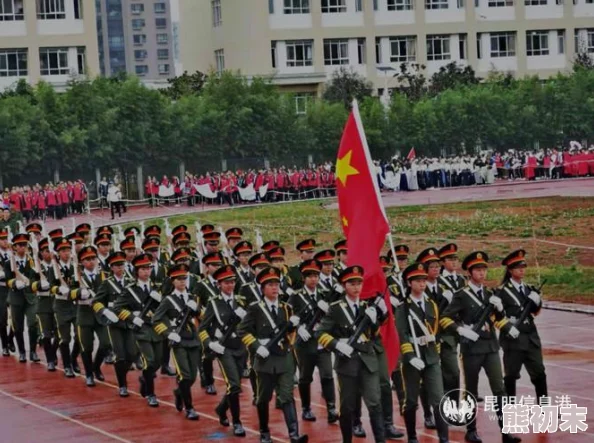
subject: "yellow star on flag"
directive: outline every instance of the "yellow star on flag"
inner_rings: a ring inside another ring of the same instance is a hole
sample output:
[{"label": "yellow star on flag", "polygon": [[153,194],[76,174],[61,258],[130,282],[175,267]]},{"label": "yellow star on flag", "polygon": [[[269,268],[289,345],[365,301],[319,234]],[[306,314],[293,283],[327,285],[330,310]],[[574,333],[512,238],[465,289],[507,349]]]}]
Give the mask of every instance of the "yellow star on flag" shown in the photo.
[{"label": "yellow star on flag", "polygon": [[341,182],[343,186],[346,186],[347,178],[351,175],[355,175],[359,174],[359,171],[351,166],[350,161],[351,163],[352,151],[353,150],[349,150],[342,158],[337,158],[336,173],[337,179]]},{"label": "yellow star on flag", "polygon": [[342,216],[342,222],[344,226],[348,227],[348,220],[346,216]]}]

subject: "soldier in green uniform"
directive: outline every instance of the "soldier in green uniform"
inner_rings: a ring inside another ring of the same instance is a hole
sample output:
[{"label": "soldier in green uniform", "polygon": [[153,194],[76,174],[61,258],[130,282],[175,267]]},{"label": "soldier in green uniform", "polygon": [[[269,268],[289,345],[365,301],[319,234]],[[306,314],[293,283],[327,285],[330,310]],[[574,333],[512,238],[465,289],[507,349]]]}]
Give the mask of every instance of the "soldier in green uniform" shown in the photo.
[{"label": "soldier in green uniform", "polygon": [[200,355],[199,341],[196,327],[192,320],[200,315],[198,300],[196,296],[188,292],[186,286],[189,270],[188,265],[180,264],[169,269],[168,274],[173,283],[174,290],[163,299],[153,317],[154,330],[159,334],[172,342],[173,357],[177,374],[178,388],[174,389],[175,404],[178,411],[186,410],[186,419],[195,421],[199,419],[198,413],[194,410],[191,391],[192,386],[196,380]]},{"label": "soldier in green uniform", "polygon": [[[120,319],[119,321],[111,323],[107,327],[108,334],[111,346],[115,354],[115,371],[118,384],[120,397],[129,397],[127,386],[127,373],[133,363],[137,358],[138,352],[135,337],[132,330],[132,325]],[[113,252],[106,261],[111,271],[111,276],[102,282],[94,298],[93,307],[96,311],[106,307],[113,311],[116,302],[126,291],[126,287],[134,282],[127,277],[124,271],[124,267],[126,260],[125,252]]]},{"label": "soldier in green uniform", "polygon": [[[77,272],[77,287],[71,292],[71,296],[77,303],[77,309],[76,322],[83,363],[85,370],[86,384],[89,388],[95,386],[94,378],[104,382],[104,377],[101,370],[101,365],[110,345],[106,325],[110,322],[114,323],[118,321],[117,316],[111,310],[100,303],[96,303],[94,299],[102,283],[106,280],[107,276],[98,268],[97,253],[95,248],[91,246],[84,246],[78,254],[78,259],[82,266],[82,271]],[[97,335],[99,342],[95,357],[93,360],[94,338],[95,333]]]},{"label": "soldier in green uniform", "polygon": [[[262,294],[259,286],[255,280],[241,287],[240,294],[245,298],[248,305],[255,304],[262,300]],[[258,253],[249,258],[249,265],[255,276],[263,269],[271,265],[270,261],[266,253]]]},{"label": "soldier in green uniform", "polygon": [[333,275],[336,280],[340,274],[347,266],[348,256],[348,251],[346,239],[342,239],[334,244],[334,248],[338,260],[334,267],[333,271]]},{"label": "soldier in green uniform", "polygon": [[[169,252],[165,249],[161,248],[161,237],[162,229],[157,225],[149,225],[144,231],[144,240],[145,242],[153,240],[157,241],[159,245],[156,255],[157,255],[157,259],[161,265],[167,266],[170,261],[170,256]],[[167,275],[165,272],[165,278]]]},{"label": "soldier in green uniform", "polygon": [[322,266],[316,259],[303,261],[300,265],[300,269],[303,275],[304,284],[303,288],[292,295],[289,302],[294,311],[299,313],[300,325],[297,331],[297,339],[294,346],[299,372],[299,380],[298,384],[302,407],[302,419],[306,421],[316,421],[316,417],[311,410],[311,386],[314,369],[318,368],[322,392],[322,396],[326,402],[327,410],[327,421],[331,424],[337,422],[339,418],[336,408],[336,399],[332,366],[331,353],[320,346],[313,336],[319,325],[321,318],[329,311],[329,303],[325,300],[324,295],[319,289],[319,277]]},{"label": "soldier in green uniform", "polygon": [[[409,289],[406,301],[396,309],[396,323],[400,340],[402,357],[400,368],[403,380],[405,393],[404,402],[401,406],[405,421],[408,439],[408,443],[418,443],[416,432],[416,411],[422,382],[427,392],[428,402],[433,408],[435,423],[440,443],[445,443],[449,441],[447,425],[441,417],[439,410],[440,402],[443,396],[443,383],[440,365],[439,346],[436,337],[439,326],[439,311],[436,303],[425,294],[427,278],[427,265],[415,262],[403,271],[402,276]],[[437,252],[432,249],[433,255]]]},{"label": "soldier in green uniform", "polygon": [[224,238],[225,238],[226,242],[222,251],[223,255],[227,260],[228,264],[236,265],[235,260],[235,256],[233,251],[236,245],[242,240],[243,234],[243,230],[238,227],[233,227],[226,230]]},{"label": "soldier in green uniform", "polygon": [[[534,320],[542,308],[542,300],[538,289],[524,282],[525,271],[527,266],[525,250],[519,249],[512,252],[502,261],[502,265],[506,267],[506,273],[504,280],[497,293],[502,301],[504,309],[511,322],[515,324],[520,333],[519,337],[513,338],[504,334],[500,334],[500,343],[503,350],[504,383],[506,391],[508,397],[516,397],[516,382],[520,377],[521,367],[525,366],[536,392],[536,397],[540,405],[541,397],[548,397],[547,380],[543,359],[541,341]],[[526,305],[529,313],[521,324],[517,324]]]},{"label": "soldier in green uniform", "polygon": [[249,265],[249,259],[253,252],[253,245],[248,241],[243,240],[237,243],[233,249],[233,253],[236,259],[235,267],[237,272],[237,274],[235,293],[239,293],[242,286],[254,281],[254,274]]},{"label": "soldier in green uniform", "polygon": [[39,330],[41,334],[41,342],[43,346],[47,363],[47,370],[53,373],[56,369],[57,360],[55,343],[57,340],[56,324],[53,309],[53,298],[50,290],[50,286],[52,262],[51,252],[49,250],[49,240],[46,238],[38,242],[39,256],[39,268],[40,272],[37,276],[36,280],[32,285],[32,289],[38,298],[36,309],[36,314],[39,325]]},{"label": "soldier in green uniform", "polygon": [[94,238],[94,243],[97,249],[98,255],[98,260],[100,267],[103,272],[109,273],[110,271],[108,260],[111,253],[111,249],[112,243],[111,235],[105,234],[99,234]]},{"label": "soldier in green uniform", "polygon": [[167,266],[170,259],[167,253],[167,258],[164,258],[163,253],[161,250],[161,244],[159,238],[152,236],[144,240],[142,244],[143,252],[151,255],[152,259],[150,278],[152,285],[159,291],[167,277]]},{"label": "soldier in green uniform", "polygon": [[246,350],[235,331],[240,321],[245,317],[247,306],[244,299],[233,292],[236,285],[236,274],[235,267],[231,265],[224,265],[213,274],[213,278],[217,281],[220,289],[220,294],[210,299],[206,308],[206,312],[199,328],[199,335],[203,348],[216,355],[226,386],[226,391],[215,411],[222,426],[229,426],[229,421],[227,417],[227,410],[231,411],[234,436],[244,437],[246,433],[240,419],[240,406],[239,395],[241,391],[241,378],[245,364]]},{"label": "soldier in green uniform", "polygon": [[339,285],[334,273],[334,262],[336,254],[334,250],[328,249],[319,252],[315,254],[314,259],[320,262],[321,266],[321,271],[319,277],[319,284],[318,282],[319,289],[323,294],[324,299],[326,302],[331,303],[337,300],[343,292],[343,288]]},{"label": "soldier in green uniform", "polygon": [[8,307],[7,302],[8,298],[7,275],[5,270],[10,264],[10,257],[11,253],[8,240],[9,234],[8,229],[3,226],[0,230],[0,342],[2,346],[2,356],[9,356],[11,351],[15,352],[14,344],[12,336],[9,341],[9,335],[7,330],[8,326]]},{"label": "soldier in green uniform", "polygon": [[[493,394],[497,399],[497,412],[499,424],[502,428],[502,398],[505,394],[499,350],[499,345],[495,329],[499,329],[501,334],[505,334],[515,338],[519,337],[519,331],[505,316],[501,299],[493,294],[492,290],[485,286],[488,264],[488,255],[482,251],[474,251],[463,260],[462,269],[468,272],[469,278],[467,286],[456,292],[451,302],[443,313],[440,322],[441,328],[448,332],[457,333],[461,340],[462,365],[465,379],[465,390],[476,398],[477,394],[479,374],[480,370],[484,368]],[[476,431],[476,420],[467,425],[466,442],[477,443],[483,442]],[[518,443],[520,439],[510,434],[502,433],[502,443]],[[494,311],[481,325],[474,325],[482,320],[482,312]]]},{"label": "soldier in green uniform", "polygon": [[281,271],[280,293],[279,296],[282,302],[287,302],[289,298],[294,292],[292,285],[292,281],[289,275],[289,269],[285,263],[285,248],[278,246],[269,250],[268,255],[271,266],[275,267]]},{"label": "soldier in green uniform", "polygon": [[86,223],[82,223],[78,225],[77,225],[74,232],[78,234],[82,237],[83,241],[83,245],[86,246],[91,245],[91,234],[92,228],[90,224]]},{"label": "soldier in green uniform", "polygon": [[[299,317],[293,314],[291,307],[279,300],[280,282],[280,271],[273,267],[267,267],[257,274],[256,279],[262,290],[263,298],[261,302],[249,306],[247,314],[237,328],[237,333],[249,350],[251,354],[255,355],[254,369],[257,375],[257,384],[258,390],[256,402],[260,427],[260,443],[272,443],[269,427],[269,403],[275,390],[283,412],[291,443],[306,443],[308,439],[307,435],[300,435],[296,409],[292,391],[293,387],[294,360],[291,354],[292,350],[290,336],[299,325]],[[279,337],[275,342],[274,337]]]},{"label": "soldier in green uniform", "polygon": [[272,249],[280,246],[280,242],[277,240],[270,240],[262,244],[261,251],[267,253]]},{"label": "soldier in green uniform", "polygon": [[459,263],[458,252],[458,248],[456,244],[450,243],[441,248],[438,253],[442,263],[442,267],[441,274],[439,278],[440,284],[442,284],[453,292],[457,291],[466,285],[466,280],[463,275],[458,274]]},{"label": "soldier in green uniform", "polygon": [[[308,260],[312,259],[315,253],[316,241],[313,239],[307,239],[298,243],[296,247],[300,254],[300,261]],[[299,270],[299,264],[289,267],[288,276],[290,277],[294,290],[302,289],[303,283],[302,276]]]},{"label": "soldier in green uniform", "polygon": [[30,360],[34,362],[40,361],[36,351],[38,333],[36,317],[36,310],[37,298],[30,288],[35,276],[33,260],[27,254],[29,239],[28,234],[16,234],[12,239],[15,269],[12,269],[11,260],[6,264],[4,270],[7,279],[8,295],[12,325],[17,344],[20,362],[26,362],[26,352],[24,340],[24,326],[26,317],[29,339]]},{"label": "soldier in green uniform", "polygon": [[131,326],[137,346],[141,354],[142,366],[142,374],[139,378],[141,395],[146,398],[150,407],[158,407],[159,403],[155,393],[155,377],[162,360],[163,347],[162,343],[163,339],[153,328],[153,316],[162,300],[162,296],[156,289],[150,279],[152,254],[140,254],[133,261],[137,277],[136,281],[128,284],[114,303],[114,311],[118,316],[120,320]]},{"label": "soldier in green uniform", "polygon": [[124,240],[120,244],[120,251],[124,252],[126,256],[126,262],[124,265],[124,271],[127,278],[133,280],[134,278],[134,268],[132,264],[133,259],[137,256],[137,249],[135,241],[133,236],[129,236]]},{"label": "soldier in green uniform", "polygon": [[[363,268],[359,266],[351,266],[344,269],[339,276],[339,283],[345,288],[345,294],[337,301],[331,304],[329,311],[323,318],[316,335],[321,346],[336,353],[334,368],[338,377],[340,404],[340,425],[343,441],[348,443],[352,442],[353,422],[358,395],[362,396],[368,409],[375,442],[385,442],[385,429],[381,401],[378,359],[373,340],[379,329],[377,309],[364,300],[359,300],[363,282]],[[348,343],[362,321],[368,322],[368,326],[352,345]]]}]

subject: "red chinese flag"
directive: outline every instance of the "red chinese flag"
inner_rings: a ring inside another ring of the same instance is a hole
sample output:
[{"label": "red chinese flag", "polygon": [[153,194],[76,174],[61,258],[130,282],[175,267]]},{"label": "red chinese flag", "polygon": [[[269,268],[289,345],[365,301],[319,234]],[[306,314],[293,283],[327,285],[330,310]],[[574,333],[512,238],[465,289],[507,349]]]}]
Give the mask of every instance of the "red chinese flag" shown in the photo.
[{"label": "red chinese flag", "polygon": [[364,267],[364,280],[361,299],[373,297],[379,292],[383,294],[390,318],[384,324],[381,329],[382,339],[387,353],[390,372],[396,367],[399,351],[399,341],[395,327],[385,276],[379,262],[382,248],[390,231],[390,226],[380,196],[376,174],[370,155],[356,102],[354,102],[353,110],[349,116],[341,139],[336,166],[336,178],[340,220],[347,240],[348,250],[348,266],[357,265]]},{"label": "red chinese flag", "polygon": [[412,160],[416,158],[416,154],[414,146],[409,152],[407,156],[407,160]]}]

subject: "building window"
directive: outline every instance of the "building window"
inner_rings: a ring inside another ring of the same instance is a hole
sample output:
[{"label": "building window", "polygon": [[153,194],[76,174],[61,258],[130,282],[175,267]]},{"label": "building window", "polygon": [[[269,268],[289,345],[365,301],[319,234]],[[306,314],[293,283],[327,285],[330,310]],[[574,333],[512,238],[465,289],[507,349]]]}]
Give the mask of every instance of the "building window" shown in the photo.
[{"label": "building window", "polygon": [[349,43],[347,39],[331,39],[327,40],[324,40],[324,65],[342,65],[349,64],[349,53],[348,49]]},{"label": "building window", "polygon": [[442,9],[448,9],[448,0],[425,0],[425,9],[429,10]]},{"label": "building window", "polygon": [[558,51],[559,54],[564,54],[565,52],[565,30],[557,30]]},{"label": "building window", "polygon": [[146,42],[146,35],[142,34],[135,34],[137,35],[133,35],[133,42],[135,46],[144,45]]},{"label": "building window", "polygon": [[274,14],[274,0],[268,0],[269,15],[270,14]]},{"label": "building window", "polygon": [[132,22],[132,26],[133,30],[137,31],[140,30],[145,27],[145,20],[143,19],[133,19]]},{"label": "building window", "polygon": [[526,31],[526,36],[527,56],[539,56],[548,55],[549,53],[548,37],[549,31]]},{"label": "building window", "polygon": [[159,3],[154,3],[154,10],[155,14],[161,14],[166,13],[166,3],[162,2],[157,2]]},{"label": "building window", "polygon": [[525,0],[525,5],[528,6],[532,6],[547,5],[548,0]]},{"label": "building window", "polygon": [[166,75],[170,73],[170,65],[168,64],[158,64],[158,70],[160,75]]},{"label": "building window", "polygon": [[322,0],[322,13],[343,13],[347,12],[346,0]]},{"label": "building window", "polygon": [[312,66],[313,62],[313,40],[298,40],[294,41],[286,41],[286,58],[288,67],[293,67]]},{"label": "building window", "polygon": [[272,41],[271,44],[271,52],[272,68],[276,68],[277,62],[277,43],[276,41]]},{"label": "building window", "polygon": [[131,4],[131,13],[135,15],[136,15],[140,14],[144,12],[144,4],[136,3],[135,4]]},{"label": "building window", "polygon": [[476,41],[477,53],[477,59],[481,59],[482,57],[481,37],[481,33],[477,33]]},{"label": "building window", "polygon": [[68,64],[68,48],[40,48],[40,67],[41,75],[68,75],[70,71]]},{"label": "building window", "polygon": [[167,19],[165,18],[156,18],[155,21],[155,25],[157,29],[163,29],[167,27]]},{"label": "building window", "polygon": [[156,39],[157,37],[157,43],[160,44],[167,44],[168,42],[168,34],[160,33],[158,33]]},{"label": "building window", "polygon": [[465,0],[457,0],[457,8],[460,9],[464,9],[465,5]]},{"label": "building window", "polygon": [[157,55],[158,59],[162,60],[170,58],[169,57],[169,50],[167,49],[158,49],[157,51]]},{"label": "building window", "polygon": [[214,51],[215,58],[216,68],[217,73],[222,73],[225,69],[224,49],[221,49]]},{"label": "building window", "polygon": [[284,0],[284,6],[283,10],[284,14],[310,14],[310,4],[309,0]]},{"label": "building window", "polygon": [[0,77],[11,77],[26,76],[28,75],[27,66],[27,49],[0,49]]},{"label": "building window", "polygon": [[134,56],[136,61],[142,61],[146,59],[148,55],[148,52],[145,50],[135,50],[134,52]]},{"label": "building window", "polygon": [[86,74],[86,48],[84,47],[77,47],[77,59],[78,75],[82,75]]},{"label": "building window", "polygon": [[355,0],[355,11],[358,12],[362,12],[363,10],[363,6],[362,1],[364,0]]},{"label": "building window", "polygon": [[450,35],[428,35],[427,38],[427,59],[431,61],[440,60],[447,60],[451,59],[450,46]]},{"label": "building window", "polygon": [[390,37],[390,62],[396,63],[397,62],[409,62],[416,61],[416,37],[412,36],[399,36],[397,37]]},{"label": "building window", "polygon": [[459,51],[460,59],[463,60],[467,58],[466,56],[467,52],[467,34],[459,34]]},{"label": "building window", "polygon": [[490,54],[492,58],[499,57],[510,57],[516,55],[516,39],[515,32],[498,32],[496,33],[491,33],[490,36],[491,49]]},{"label": "building window", "polygon": [[108,39],[108,44],[110,49],[124,49],[125,41],[123,36],[110,36]]},{"label": "building window", "polygon": [[222,15],[221,0],[212,0],[211,2],[212,14],[212,19],[213,27],[218,27],[222,25]]},{"label": "building window", "polygon": [[358,38],[357,41],[358,59],[358,63],[361,64],[366,64],[366,39],[364,38]]},{"label": "building window", "polygon": [[74,15],[75,19],[83,19],[83,8],[82,1],[84,0],[74,0]]},{"label": "building window", "polygon": [[381,39],[378,37],[376,37],[375,44],[376,60],[376,64],[380,64],[382,63],[381,48]]},{"label": "building window", "polygon": [[136,75],[143,76],[147,74],[149,70],[148,65],[136,65],[135,67],[135,71]]},{"label": "building window", "polygon": [[588,29],[587,32],[587,52],[590,53],[594,53],[594,29]]},{"label": "building window", "polygon": [[303,115],[307,113],[308,104],[312,101],[314,97],[314,93],[298,93],[293,97],[295,98],[296,114],[299,115]]},{"label": "building window", "polygon": [[412,0],[388,0],[387,3],[387,7],[388,11],[413,10],[412,4]]},{"label": "building window", "polygon": [[37,18],[42,20],[59,19],[65,19],[66,17],[65,7],[64,0],[37,0],[36,6],[37,8]]},{"label": "building window", "polygon": [[510,7],[514,6],[514,1],[512,0],[488,0],[488,7]]},{"label": "building window", "polygon": [[0,0],[0,21],[9,21],[24,20],[23,0]]}]

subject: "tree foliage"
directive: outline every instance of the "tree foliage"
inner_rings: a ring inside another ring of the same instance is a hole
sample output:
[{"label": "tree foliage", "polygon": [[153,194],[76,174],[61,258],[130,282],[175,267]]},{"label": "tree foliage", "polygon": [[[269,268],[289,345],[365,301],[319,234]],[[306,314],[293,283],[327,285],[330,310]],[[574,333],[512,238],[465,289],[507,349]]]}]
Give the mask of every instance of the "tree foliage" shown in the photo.
[{"label": "tree foliage", "polygon": [[370,97],[373,91],[371,83],[363,77],[351,69],[342,67],[333,73],[331,79],[324,90],[323,97],[326,100],[333,103],[342,103],[345,109],[350,109],[353,99],[357,99],[359,101],[363,101],[366,97]]}]

